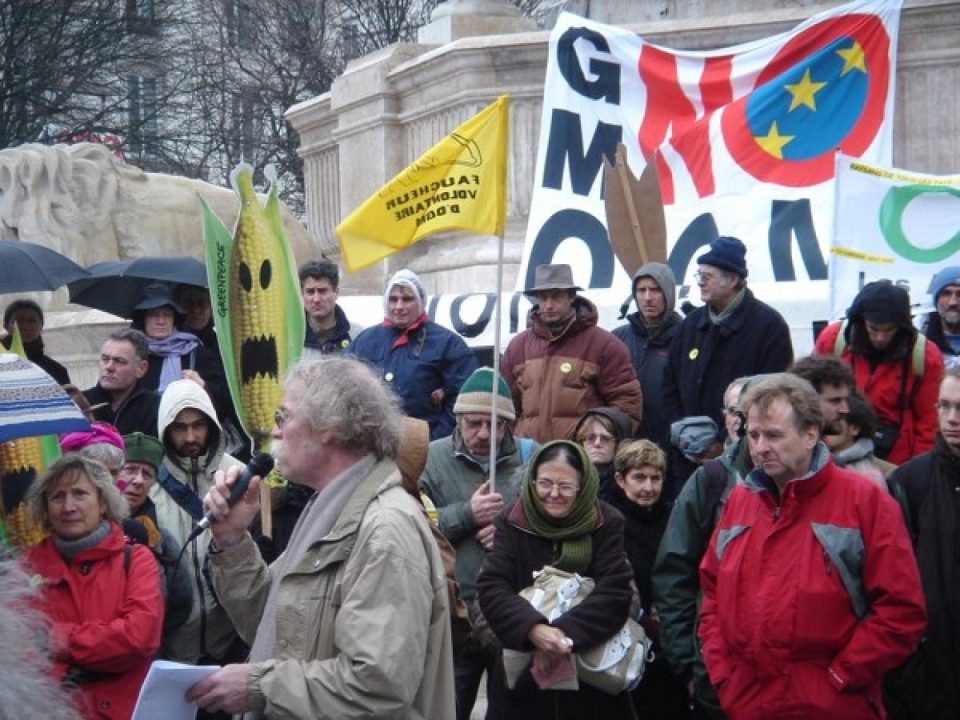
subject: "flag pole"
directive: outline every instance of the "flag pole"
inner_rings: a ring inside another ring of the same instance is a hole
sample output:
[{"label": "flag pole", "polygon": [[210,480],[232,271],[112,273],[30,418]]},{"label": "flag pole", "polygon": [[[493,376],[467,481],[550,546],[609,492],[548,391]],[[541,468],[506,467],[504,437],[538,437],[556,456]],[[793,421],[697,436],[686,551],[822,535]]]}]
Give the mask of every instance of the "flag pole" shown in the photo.
[{"label": "flag pole", "polygon": [[497,406],[499,391],[500,366],[501,324],[502,301],[501,301],[503,274],[504,235],[502,231],[498,238],[497,275],[494,314],[493,368],[492,391],[492,400],[490,424],[491,440],[489,454],[489,470],[490,492],[496,492],[496,460],[498,452],[498,444],[497,423],[498,419]]},{"label": "flag pole", "polygon": [[500,145],[501,159],[498,170],[498,186],[501,190],[499,200],[497,229],[498,250],[497,261],[497,275],[495,292],[494,321],[492,399],[490,430],[491,439],[489,457],[489,472],[490,492],[496,492],[496,461],[498,453],[497,412],[497,402],[499,394],[502,297],[505,236],[506,232],[507,184],[507,165],[509,161],[509,95],[502,95],[497,102],[503,101],[503,110],[498,119],[500,126]]}]

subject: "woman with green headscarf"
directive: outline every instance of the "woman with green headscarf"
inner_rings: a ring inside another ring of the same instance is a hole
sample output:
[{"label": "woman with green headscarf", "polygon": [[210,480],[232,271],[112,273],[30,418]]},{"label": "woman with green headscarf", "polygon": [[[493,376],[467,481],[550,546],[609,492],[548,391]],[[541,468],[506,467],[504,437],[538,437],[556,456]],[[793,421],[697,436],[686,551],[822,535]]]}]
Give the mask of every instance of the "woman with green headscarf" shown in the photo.
[{"label": "woman with green headscarf", "polygon": [[[534,456],[529,465],[518,500],[495,521],[495,543],[481,570],[477,585],[479,602],[487,622],[505,648],[534,653],[531,665],[520,677],[514,689],[508,689],[500,666],[488,700],[487,720],[526,719],[635,718],[629,692],[610,696],[581,682],[579,691],[540,690],[532,674],[533,669],[546,673],[573,654],[601,644],[619,632],[628,617],[632,596],[632,573],[623,547],[624,518],[614,508],[597,499],[598,471],[579,445],[566,440],[546,444]],[[596,587],[582,602],[551,622],[517,593],[533,584],[533,573],[548,565],[594,579]]]}]

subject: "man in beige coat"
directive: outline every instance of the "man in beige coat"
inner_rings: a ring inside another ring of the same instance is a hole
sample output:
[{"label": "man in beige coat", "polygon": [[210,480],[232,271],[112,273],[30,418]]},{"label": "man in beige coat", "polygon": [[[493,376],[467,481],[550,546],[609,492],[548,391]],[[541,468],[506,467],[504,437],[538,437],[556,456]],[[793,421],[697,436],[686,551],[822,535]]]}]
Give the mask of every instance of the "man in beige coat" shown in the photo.
[{"label": "man in beige coat", "polygon": [[244,497],[231,508],[225,502],[239,474],[235,469],[220,475],[203,504],[220,519],[211,526],[210,567],[216,592],[243,637],[252,644],[249,663],[226,666],[193,686],[186,697],[209,711],[245,713],[247,718],[294,719],[393,718],[443,720],[455,716],[452,654],[447,592],[442,560],[422,511],[403,489],[395,460],[402,426],[396,398],[369,368],[353,359],[329,355],[314,363],[295,366],[276,417],[273,446],[283,477],[315,489],[282,556],[267,568],[246,530],[258,509],[259,479],[254,479]]}]

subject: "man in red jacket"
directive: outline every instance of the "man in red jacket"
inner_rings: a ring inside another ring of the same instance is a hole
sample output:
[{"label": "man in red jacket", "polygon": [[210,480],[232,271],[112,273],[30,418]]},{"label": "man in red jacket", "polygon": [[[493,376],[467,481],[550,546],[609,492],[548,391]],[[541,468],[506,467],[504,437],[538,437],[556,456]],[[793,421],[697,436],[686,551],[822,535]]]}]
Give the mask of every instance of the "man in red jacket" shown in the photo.
[{"label": "man in red jacket", "polygon": [[866,284],[854,299],[844,321],[831,324],[822,331],[815,344],[815,353],[837,356],[852,366],[855,378],[855,385],[869,400],[881,421],[874,439],[875,455],[897,465],[932,448],[937,425],[936,404],[938,388],[944,373],[944,362],[940,350],[915,329],[911,321],[909,293],[886,279]]},{"label": "man in red jacket", "polygon": [[533,438],[541,443],[567,438],[581,416],[588,410],[604,406],[616,408],[629,416],[633,432],[640,422],[642,411],[642,393],[626,345],[611,333],[597,326],[598,312],[593,303],[577,294],[582,288],[574,284],[571,267],[565,264],[537,266],[533,286],[523,292],[535,298],[536,303],[528,314],[527,329],[517,334],[510,342],[502,358],[501,371],[509,386],[518,412],[515,436]]},{"label": "man in red jacket", "polygon": [[700,569],[703,593],[700,632],[705,663],[725,713],[731,720],[771,718],[884,718],[880,679],[914,652],[926,624],[926,612],[917,567],[900,509],[883,489],[859,475],[835,466],[819,437],[822,424],[820,400],[812,385],[794,375],[782,374],[751,385],[741,403],[746,413],[750,452],[758,467],[731,494]]}]

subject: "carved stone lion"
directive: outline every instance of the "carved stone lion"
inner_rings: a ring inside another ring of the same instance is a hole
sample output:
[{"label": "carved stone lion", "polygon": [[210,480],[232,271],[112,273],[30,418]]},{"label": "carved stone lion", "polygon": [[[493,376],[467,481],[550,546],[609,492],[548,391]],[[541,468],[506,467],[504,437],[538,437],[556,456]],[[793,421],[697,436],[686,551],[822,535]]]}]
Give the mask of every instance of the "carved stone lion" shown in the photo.
[{"label": "carved stone lion", "polygon": [[[73,145],[27,144],[0,151],[0,239],[15,239],[46,245],[85,266],[105,260],[126,259],[146,255],[190,255],[203,258],[203,233],[198,195],[202,195],[230,229],[240,207],[234,191],[198,180],[147,172],[121,162],[104,144],[82,143]],[[302,224],[284,207],[285,224],[295,257],[302,261],[315,254],[314,245]]]},{"label": "carved stone lion", "polygon": [[[27,144],[0,151],[0,239],[26,241],[48,246],[84,266],[107,260],[127,259],[149,255],[190,255],[202,259],[204,251],[201,212],[198,198],[201,194],[229,229],[233,227],[240,203],[232,189],[218,187],[202,181],[143,171],[116,158],[105,145],[90,143],[68,145]],[[97,382],[96,355],[104,336],[117,325],[116,320],[101,312],[67,304],[68,294],[65,288],[52,293],[47,292],[0,295],[0,311],[16,297],[32,297],[45,309],[44,339],[49,353],[66,365],[75,384],[85,388]],[[287,208],[281,207],[289,241],[298,263],[320,254],[306,230]]]}]

